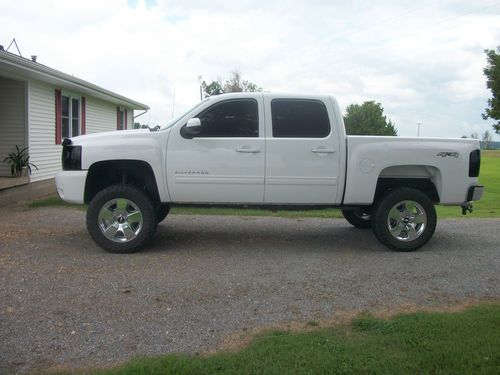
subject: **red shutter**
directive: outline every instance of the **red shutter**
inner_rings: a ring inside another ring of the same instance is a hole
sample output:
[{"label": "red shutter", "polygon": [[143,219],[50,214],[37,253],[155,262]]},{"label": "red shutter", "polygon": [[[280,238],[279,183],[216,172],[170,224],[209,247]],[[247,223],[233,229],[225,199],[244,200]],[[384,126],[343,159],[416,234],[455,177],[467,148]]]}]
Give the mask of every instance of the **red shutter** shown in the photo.
[{"label": "red shutter", "polygon": [[124,128],[126,131],[127,127],[127,109],[125,109],[124,112]]},{"label": "red shutter", "polygon": [[117,130],[120,130],[120,109],[121,108],[117,107]]},{"label": "red shutter", "polygon": [[86,99],[87,98],[83,97],[81,99],[81,133],[82,135],[86,134]]},{"label": "red shutter", "polygon": [[61,144],[62,138],[61,140],[62,134],[62,105],[61,90],[59,89],[55,89],[55,143],[57,144]]}]

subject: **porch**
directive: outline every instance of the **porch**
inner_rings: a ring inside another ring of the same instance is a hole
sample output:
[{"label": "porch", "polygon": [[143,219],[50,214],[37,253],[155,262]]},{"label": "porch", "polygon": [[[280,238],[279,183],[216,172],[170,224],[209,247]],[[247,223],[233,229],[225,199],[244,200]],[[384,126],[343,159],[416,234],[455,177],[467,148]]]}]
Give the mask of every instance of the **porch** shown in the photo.
[{"label": "porch", "polygon": [[12,188],[18,186],[29,184],[30,180],[29,177],[0,177],[0,191],[6,189]]},{"label": "porch", "polygon": [[30,183],[29,178],[25,177],[16,178],[12,177],[0,177],[0,212],[5,212],[3,207],[35,200],[54,195],[57,193],[56,187],[54,178]]}]

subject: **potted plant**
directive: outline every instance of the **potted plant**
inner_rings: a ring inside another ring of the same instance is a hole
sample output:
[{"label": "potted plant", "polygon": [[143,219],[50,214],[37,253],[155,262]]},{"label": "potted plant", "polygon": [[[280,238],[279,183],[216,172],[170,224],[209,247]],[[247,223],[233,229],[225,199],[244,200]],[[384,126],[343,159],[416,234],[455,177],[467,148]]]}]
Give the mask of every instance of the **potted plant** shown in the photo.
[{"label": "potted plant", "polygon": [[28,147],[21,149],[16,144],[16,151],[9,154],[3,161],[9,164],[11,171],[11,175],[17,177],[27,177],[32,171],[32,167],[38,170],[37,166],[29,161],[29,156],[27,151]]}]

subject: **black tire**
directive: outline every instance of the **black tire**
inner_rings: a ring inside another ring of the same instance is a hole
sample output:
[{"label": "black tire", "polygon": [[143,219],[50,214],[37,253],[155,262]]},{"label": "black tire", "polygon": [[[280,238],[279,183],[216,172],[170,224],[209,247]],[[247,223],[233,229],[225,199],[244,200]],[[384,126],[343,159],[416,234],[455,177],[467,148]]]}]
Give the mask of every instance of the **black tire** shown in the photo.
[{"label": "black tire", "polygon": [[429,197],[421,191],[410,188],[398,188],[388,193],[380,200],[372,212],[372,229],[377,239],[384,245],[393,250],[405,252],[413,251],[421,247],[428,242],[434,233],[436,227],[437,219],[435,208],[433,203]]},{"label": "black tire", "polygon": [[371,220],[370,210],[363,208],[357,208],[352,210],[342,209],[341,211],[345,219],[352,225],[357,228],[362,229],[369,229],[372,227]]},{"label": "black tire", "polygon": [[[145,193],[135,186],[123,184],[119,184],[110,186],[97,193],[90,203],[87,211],[86,220],[88,231],[95,242],[101,247],[109,252],[118,253],[130,253],[138,251],[153,235],[156,229],[157,221],[156,211],[151,200]],[[104,234],[104,229],[109,229],[108,235]]]},{"label": "black tire", "polygon": [[156,211],[156,219],[158,224],[164,220],[168,214],[170,210],[170,206],[166,204],[160,204]]}]

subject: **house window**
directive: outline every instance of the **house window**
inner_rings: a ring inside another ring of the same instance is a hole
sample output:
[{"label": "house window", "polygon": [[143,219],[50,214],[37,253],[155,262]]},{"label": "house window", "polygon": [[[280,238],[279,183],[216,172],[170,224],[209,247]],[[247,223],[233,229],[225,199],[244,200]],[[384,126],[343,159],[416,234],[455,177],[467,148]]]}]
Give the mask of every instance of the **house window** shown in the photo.
[{"label": "house window", "polygon": [[62,139],[77,136],[81,134],[80,109],[80,97],[76,97],[68,95],[63,94],[61,98],[61,121]]},{"label": "house window", "polygon": [[117,130],[126,130],[127,128],[127,111],[126,109],[121,107],[117,107]]},{"label": "house window", "polygon": [[71,94],[66,92],[62,93],[60,89],[55,89],[55,143],[60,145],[64,138],[68,138],[84,134],[86,133],[86,102],[85,97]]}]

